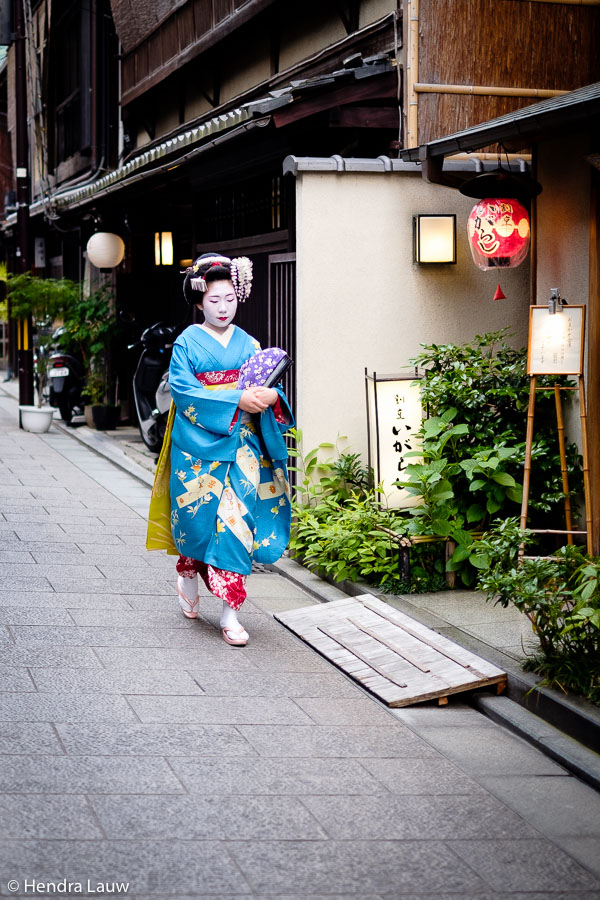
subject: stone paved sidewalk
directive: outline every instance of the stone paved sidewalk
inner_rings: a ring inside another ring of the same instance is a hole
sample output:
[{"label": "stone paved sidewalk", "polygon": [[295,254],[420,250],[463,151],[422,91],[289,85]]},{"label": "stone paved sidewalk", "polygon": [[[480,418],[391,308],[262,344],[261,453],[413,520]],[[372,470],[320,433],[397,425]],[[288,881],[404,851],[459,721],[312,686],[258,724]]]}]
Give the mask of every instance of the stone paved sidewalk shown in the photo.
[{"label": "stone paved sidewalk", "polygon": [[62,879],[81,884],[81,894],[98,895],[97,885],[129,882],[128,896],[139,898],[269,898],[273,900],[384,900],[457,900],[600,900],[600,796],[549,759],[456,699],[447,707],[423,706],[393,712],[384,708],[280,626],[270,613],[315,602],[279,574],[253,575],[242,619],[252,638],[243,651],[225,645],[217,628],[220,602],[204,594],[200,621],[183,619],[174,596],[173,559],[143,550],[149,489],[55,429],[40,437],[16,429],[16,403],[0,390],[0,896],[33,897],[32,881],[45,883],[41,896]]}]

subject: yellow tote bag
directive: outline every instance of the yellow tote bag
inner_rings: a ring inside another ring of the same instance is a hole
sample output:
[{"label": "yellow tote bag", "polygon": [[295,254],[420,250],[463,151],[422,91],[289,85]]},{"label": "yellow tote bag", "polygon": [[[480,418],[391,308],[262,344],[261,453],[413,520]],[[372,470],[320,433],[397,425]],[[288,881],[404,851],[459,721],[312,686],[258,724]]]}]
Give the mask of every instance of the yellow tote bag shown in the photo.
[{"label": "yellow tote bag", "polygon": [[164,438],[156,469],[149,510],[148,525],[146,545],[147,550],[166,550],[168,554],[178,555],[178,551],[173,541],[170,524],[171,514],[171,506],[169,485],[170,477],[170,460],[171,436],[175,414],[175,403],[171,402]]}]

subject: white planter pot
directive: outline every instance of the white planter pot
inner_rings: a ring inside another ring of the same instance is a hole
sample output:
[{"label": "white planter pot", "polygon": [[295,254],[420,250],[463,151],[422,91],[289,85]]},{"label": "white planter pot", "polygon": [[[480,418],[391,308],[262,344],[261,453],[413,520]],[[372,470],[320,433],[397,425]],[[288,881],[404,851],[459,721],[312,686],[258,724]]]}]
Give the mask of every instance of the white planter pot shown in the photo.
[{"label": "white planter pot", "polygon": [[20,405],[19,408],[21,416],[21,424],[24,430],[37,433],[43,433],[49,430],[55,411],[54,407],[41,407],[26,405]]}]

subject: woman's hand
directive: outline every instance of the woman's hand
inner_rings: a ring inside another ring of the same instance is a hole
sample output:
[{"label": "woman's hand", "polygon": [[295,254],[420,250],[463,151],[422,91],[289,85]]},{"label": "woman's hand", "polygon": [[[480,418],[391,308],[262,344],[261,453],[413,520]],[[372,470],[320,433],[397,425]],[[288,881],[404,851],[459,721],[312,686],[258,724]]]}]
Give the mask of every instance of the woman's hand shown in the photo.
[{"label": "woman's hand", "polygon": [[259,413],[264,411],[269,405],[266,399],[262,396],[260,392],[264,392],[266,389],[257,386],[253,386],[243,391],[238,405],[244,412],[253,413]]},{"label": "woman's hand", "polygon": [[259,386],[257,390],[258,395],[261,401],[265,402],[269,406],[274,406],[277,401],[279,396],[276,390],[262,386]]}]

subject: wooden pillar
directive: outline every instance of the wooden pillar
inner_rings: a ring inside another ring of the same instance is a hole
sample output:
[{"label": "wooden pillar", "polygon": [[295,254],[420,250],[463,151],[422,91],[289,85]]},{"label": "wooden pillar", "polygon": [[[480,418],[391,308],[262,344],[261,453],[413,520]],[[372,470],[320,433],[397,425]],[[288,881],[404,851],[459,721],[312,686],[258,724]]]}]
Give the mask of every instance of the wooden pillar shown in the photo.
[{"label": "wooden pillar", "polygon": [[591,509],[592,551],[594,555],[600,555],[600,171],[593,169],[591,175],[589,284],[589,297],[587,311],[587,358],[588,368],[587,391],[589,462],[590,468],[590,499]]}]

